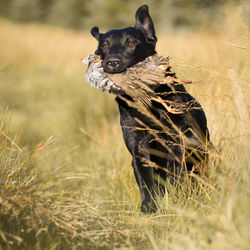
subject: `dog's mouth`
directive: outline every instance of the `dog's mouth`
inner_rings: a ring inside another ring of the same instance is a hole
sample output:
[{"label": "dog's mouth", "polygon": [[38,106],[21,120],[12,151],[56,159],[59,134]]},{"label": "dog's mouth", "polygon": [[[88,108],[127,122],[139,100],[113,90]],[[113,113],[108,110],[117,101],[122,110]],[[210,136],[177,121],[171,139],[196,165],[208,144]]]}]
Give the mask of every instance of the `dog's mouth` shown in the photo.
[{"label": "dog's mouth", "polygon": [[118,86],[115,82],[110,79],[107,74],[111,74],[108,72],[106,72],[103,66],[103,61],[98,56],[94,55],[89,55],[88,57],[84,58],[81,59],[82,63],[89,65],[86,71],[85,76],[88,82],[93,86],[98,88],[102,91],[104,91],[118,95],[122,95],[124,93],[122,87]]},{"label": "dog's mouth", "polygon": [[107,73],[112,74],[121,73],[125,71],[126,71],[127,68],[112,69],[111,69],[108,67],[103,66],[104,72]]}]

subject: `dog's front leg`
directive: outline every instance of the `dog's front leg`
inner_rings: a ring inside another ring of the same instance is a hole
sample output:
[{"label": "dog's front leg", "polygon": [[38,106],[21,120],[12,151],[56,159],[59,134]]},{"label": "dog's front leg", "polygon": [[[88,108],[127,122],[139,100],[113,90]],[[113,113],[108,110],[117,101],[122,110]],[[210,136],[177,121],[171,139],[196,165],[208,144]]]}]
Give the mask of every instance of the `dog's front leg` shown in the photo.
[{"label": "dog's front leg", "polygon": [[156,184],[154,180],[154,169],[151,167],[144,167],[142,163],[142,158],[140,158],[144,156],[133,156],[132,164],[134,171],[135,176],[140,190],[142,202],[141,207],[141,212],[146,213],[152,213],[156,212],[157,208],[155,199],[157,193]]}]

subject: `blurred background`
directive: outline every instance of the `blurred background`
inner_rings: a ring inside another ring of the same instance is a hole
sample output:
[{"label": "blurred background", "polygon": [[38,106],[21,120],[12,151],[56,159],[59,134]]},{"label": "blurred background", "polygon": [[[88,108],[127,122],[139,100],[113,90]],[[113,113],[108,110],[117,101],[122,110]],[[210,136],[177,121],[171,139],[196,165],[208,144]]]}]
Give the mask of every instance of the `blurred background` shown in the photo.
[{"label": "blurred background", "polygon": [[[154,21],[158,28],[167,30],[169,28],[180,29],[213,28],[225,18],[227,9],[232,8],[240,4],[247,4],[248,0],[161,0],[147,0],[143,1],[123,0],[94,0],[90,1],[82,0],[31,0],[1,0],[0,5],[0,15],[16,22],[26,22],[45,23],[81,30],[88,29],[96,23],[102,28],[107,28],[129,26],[133,25],[134,11],[141,5],[147,3],[150,7],[150,12],[154,17]],[[244,10],[241,15],[245,18],[246,11]]]}]

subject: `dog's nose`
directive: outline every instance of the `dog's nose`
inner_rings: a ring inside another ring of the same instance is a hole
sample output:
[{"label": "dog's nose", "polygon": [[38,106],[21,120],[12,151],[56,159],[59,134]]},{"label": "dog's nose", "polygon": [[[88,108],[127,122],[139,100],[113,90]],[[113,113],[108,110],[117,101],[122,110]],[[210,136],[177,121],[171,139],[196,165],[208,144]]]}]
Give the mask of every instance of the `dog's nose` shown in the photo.
[{"label": "dog's nose", "polygon": [[110,58],[109,58],[107,62],[107,66],[113,69],[116,69],[120,67],[121,66],[121,62],[118,58],[114,57]]}]

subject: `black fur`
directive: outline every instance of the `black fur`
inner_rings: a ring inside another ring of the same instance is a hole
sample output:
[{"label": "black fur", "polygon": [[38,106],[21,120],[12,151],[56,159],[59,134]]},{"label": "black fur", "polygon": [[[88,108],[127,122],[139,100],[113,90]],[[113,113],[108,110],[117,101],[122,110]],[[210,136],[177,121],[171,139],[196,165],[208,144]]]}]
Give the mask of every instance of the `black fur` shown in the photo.
[{"label": "black fur", "polygon": [[[195,164],[200,163],[204,158],[207,152],[192,154],[188,159],[187,154],[191,152],[189,147],[203,150],[203,142],[209,141],[209,134],[205,114],[200,105],[185,89],[183,85],[178,85],[172,86],[176,92],[167,85],[160,85],[155,91],[162,99],[179,103],[190,102],[190,110],[184,114],[175,114],[167,113],[163,106],[158,103],[153,102],[151,107],[152,117],[148,117],[137,110],[128,106],[126,99],[131,101],[130,97],[123,94],[122,92],[117,94],[116,100],[119,106],[120,118],[124,140],[127,147],[132,156],[132,164],[137,182],[141,193],[142,202],[141,211],[148,213],[156,211],[155,196],[164,193],[164,183],[156,181],[159,176],[164,180],[169,177],[171,181],[179,180],[182,172],[184,158],[186,170],[191,170]],[[100,33],[97,27],[92,28],[91,33],[99,42],[96,54],[102,57],[104,70],[109,73],[118,73],[123,71],[135,64],[156,53],[155,48],[157,40],[153,23],[149,14],[148,6],[144,5],[137,10],[135,27],[130,27],[122,29],[115,29],[111,30],[106,33]],[[188,147],[184,149],[181,145],[181,139],[177,134],[181,131],[189,138]],[[145,166],[145,159],[158,166],[156,167]],[[158,131],[157,135],[144,128],[149,128]],[[161,125],[155,122],[155,118],[159,121]],[[169,73],[174,77],[176,75]]]}]

